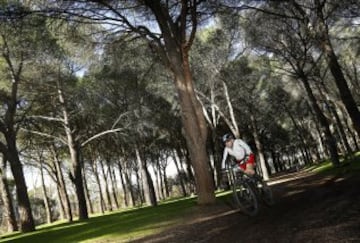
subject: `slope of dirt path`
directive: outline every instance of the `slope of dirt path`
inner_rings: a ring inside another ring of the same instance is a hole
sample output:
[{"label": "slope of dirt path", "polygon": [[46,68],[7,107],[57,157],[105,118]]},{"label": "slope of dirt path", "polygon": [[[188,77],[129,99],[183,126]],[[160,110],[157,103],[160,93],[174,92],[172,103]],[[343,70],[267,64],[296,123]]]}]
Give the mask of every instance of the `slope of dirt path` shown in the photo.
[{"label": "slope of dirt path", "polygon": [[206,207],[197,207],[191,215],[184,218],[183,224],[168,229],[164,232],[134,241],[135,242],[237,242],[313,242],[360,242],[360,176],[345,177],[315,176],[303,171],[273,179],[270,183],[276,199],[275,206],[269,207],[263,206],[259,214],[254,217],[248,217],[224,203]]}]

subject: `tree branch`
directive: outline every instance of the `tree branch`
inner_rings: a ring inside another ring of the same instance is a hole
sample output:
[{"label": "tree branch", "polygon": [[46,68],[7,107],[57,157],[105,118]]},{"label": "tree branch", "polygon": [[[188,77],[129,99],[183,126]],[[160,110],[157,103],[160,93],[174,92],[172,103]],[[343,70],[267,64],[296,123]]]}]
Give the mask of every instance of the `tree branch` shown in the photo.
[{"label": "tree branch", "polygon": [[64,140],[61,138],[56,136],[41,132],[30,130],[23,128],[20,129],[30,133],[38,135],[45,137],[54,139],[59,141],[66,145],[68,144],[66,140]]},{"label": "tree branch", "polygon": [[82,143],[81,144],[80,146],[83,147],[88,143],[93,140],[107,134],[112,133],[119,132],[123,130],[125,130],[125,128],[118,128],[116,129],[112,129],[104,131],[93,136],[88,139]]}]

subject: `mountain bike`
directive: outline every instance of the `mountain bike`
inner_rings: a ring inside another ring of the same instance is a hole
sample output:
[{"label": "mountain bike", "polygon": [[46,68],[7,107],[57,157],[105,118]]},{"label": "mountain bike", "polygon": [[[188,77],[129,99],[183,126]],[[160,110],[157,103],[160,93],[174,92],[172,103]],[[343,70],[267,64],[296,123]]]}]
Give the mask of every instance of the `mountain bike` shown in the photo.
[{"label": "mountain bike", "polygon": [[274,204],[274,200],[272,190],[262,178],[258,175],[250,176],[246,174],[235,165],[231,167],[227,170],[229,173],[230,181],[232,185],[233,195],[234,201],[237,207],[241,208],[241,211],[250,216],[254,216],[258,213],[259,209],[259,203],[263,201],[266,205],[270,206]]}]

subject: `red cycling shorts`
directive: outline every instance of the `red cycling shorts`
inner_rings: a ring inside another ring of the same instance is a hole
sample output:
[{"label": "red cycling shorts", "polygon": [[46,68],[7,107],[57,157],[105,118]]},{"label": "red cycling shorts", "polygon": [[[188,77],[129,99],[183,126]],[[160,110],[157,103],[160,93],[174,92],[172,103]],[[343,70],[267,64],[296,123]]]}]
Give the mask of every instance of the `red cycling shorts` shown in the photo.
[{"label": "red cycling shorts", "polygon": [[249,164],[255,165],[255,156],[252,152],[249,156],[249,157],[246,162],[241,164],[240,162],[239,165],[242,170],[246,170],[246,165]]}]

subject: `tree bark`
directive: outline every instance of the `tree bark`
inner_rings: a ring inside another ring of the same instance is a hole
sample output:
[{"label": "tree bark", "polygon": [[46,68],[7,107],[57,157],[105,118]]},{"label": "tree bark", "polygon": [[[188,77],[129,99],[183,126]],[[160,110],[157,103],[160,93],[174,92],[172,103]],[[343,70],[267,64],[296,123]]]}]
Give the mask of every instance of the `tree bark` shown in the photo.
[{"label": "tree bark", "polygon": [[13,199],[12,201],[10,190],[9,192],[8,182],[5,175],[6,168],[6,164],[7,162],[4,155],[2,159],[2,163],[0,167],[0,174],[1,178],[0,183],[0,190],[2,198],[3,204],[3,211],[4,209],[3,217],[7,223],[8,231],[13,232],[18,230],[18,227],[14,210],[13,203]]},{"label": "tree bark", "polygon": [[11,166],[11,170],[16,184],[17,199],[19,207],[20,221],[20,230],[23,232],[29,232],[35,230],[35,226],[30,205],[30,201],[27,192],[27,188],[25,180],[21,163],[19,159],[17,150],[14,148],[9,151],[7,156]]},{"label": "tree bark", "polygon": [[[154,14],[161,30],[164,40],[164,44],[159,44],[159,50],[166,64],[170,69],[174,75],[174,79],[181,109],[182,120],[186,141],[194,171],[199,204],[208,204],[215,203],[214,187],[206,149],[207,131],[206,123],[200,102],[199,102],[195,93],[191,70],[189,64],[189,52],[196,30],[197,24],[196,19],[197,3],[193,2],[190,8],[187,1],[182,1],[181,9],[179,9],[179,17],[181,21],[181,26],[176,25],[161,1],[154,1],[146,0],[145,3],[151,10]],[[190,31],[190,38],[186,40],[186,32],[188,26],[186,22],[187,17],[191,19],[193,25]]]},{"label": "tree bark", "polygon": [[[18,101],[18,87],[20,80],[20,75],[22,71],[23,60],[20,60],[16,71],[10,57],[9,49],[2,48],[2,56],[4,57],[10,71],[11,79],[11,91],[5,105],[2,106],[7,108],[5,113],[0,121],[0,132],[5,136],[6,145],[0,141],[0,151],[5,157],[10,164],[10,167],[15,181],[17,198],[19,207],[19,212],[20,220],[19,218],[20,230],[23,232],[35,231],[35,225],[33,217],[29,198],[27,192],[27,188],[24,176],[22,165],[20,160],[16,142],[17,136],[15,116],[17,111]],[[3,41],[5,41],[3,37]]]}]

